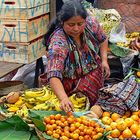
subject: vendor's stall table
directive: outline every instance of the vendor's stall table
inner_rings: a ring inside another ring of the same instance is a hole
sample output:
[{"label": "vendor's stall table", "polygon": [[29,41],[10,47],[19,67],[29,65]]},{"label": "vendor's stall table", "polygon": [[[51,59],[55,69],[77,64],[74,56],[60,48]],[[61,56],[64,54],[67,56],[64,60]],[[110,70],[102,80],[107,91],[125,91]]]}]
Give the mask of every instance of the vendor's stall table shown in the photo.
[{"label": "vendor's stall table", "polygon": [[19,68],[23,66],[23,64],[16,63],[4,62],[0,62],[0,78],[4,77],[5,76],[13,71],[18,69]]}]

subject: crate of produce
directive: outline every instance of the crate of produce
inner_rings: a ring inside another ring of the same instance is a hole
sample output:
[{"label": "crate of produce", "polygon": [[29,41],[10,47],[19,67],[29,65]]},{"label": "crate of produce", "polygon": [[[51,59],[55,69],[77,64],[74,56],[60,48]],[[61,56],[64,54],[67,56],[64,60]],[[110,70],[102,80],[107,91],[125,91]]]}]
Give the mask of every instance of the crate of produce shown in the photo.
[{"label": "crate of produce", "polygon": [[0,61],[14,62],[21,63],[25,64],[33,62],[35,60],[36,60],[44,55],[45,55],[45,51],[46,49],[44,45],[42,43],[42,39],[43,41],[42,37],[40,38],[39,38],[28,43],[0,43]]},{"label": "crate of produce", "polygon": [[47,14],[43,15],[32,19],[30,20],[12,20],[10,19],[0,20],[0,42],[29,42],[45,34],[47,29],[47,27],[49,20],[49,15]]},{"label": "crate of produce", "polygon": [[11,19],[28,19],[36,17],[49,12],[50,11],[49,8],[49,0],[23,0],[25,1],[21,0],[0,0],[0,18],[5,19],[6,17],[6,19],[10,18]]}]

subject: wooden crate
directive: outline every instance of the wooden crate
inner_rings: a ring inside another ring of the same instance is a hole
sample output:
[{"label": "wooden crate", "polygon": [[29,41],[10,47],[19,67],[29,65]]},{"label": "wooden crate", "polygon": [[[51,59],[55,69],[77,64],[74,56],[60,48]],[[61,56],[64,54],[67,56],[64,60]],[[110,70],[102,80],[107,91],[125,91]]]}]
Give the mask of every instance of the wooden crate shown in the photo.
[{"label": "wooden crate", "polygon": [[25,42],[29,42],[45,34],[47,29],[47,27],[49,20],[49,16],[50,15],[46,14],[41,16],[31,19],[33,20],[9,20],[11,19],[0,20],[0,42],[18,42],[20,43]]},{"label": "wooden crate", "polygon": [[41,37],[29,43],[0,43],[0,61],[14,62],[21,63],[25,64],[30,63],[36,60],[46,54],[45,53],[46,48],[42,43],[43,38]]},{"label": "wooden crate", "polygon": [[8,18],[13,19],[30,19],[41,15],[44,14],[48,13],[50,11],[50,7],[49,0],[0,0],[0,18],[5,19],[5,18],[8,19]]}]

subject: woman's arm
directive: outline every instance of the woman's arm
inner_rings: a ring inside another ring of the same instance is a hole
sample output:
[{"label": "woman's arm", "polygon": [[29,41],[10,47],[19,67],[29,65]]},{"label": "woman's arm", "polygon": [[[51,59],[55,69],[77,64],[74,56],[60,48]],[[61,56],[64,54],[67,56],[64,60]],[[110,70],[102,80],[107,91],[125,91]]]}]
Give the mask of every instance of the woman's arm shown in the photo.
[{"label": "woman's arm", "polygon": [[60,79],[56,77],[52,77],[51,79],[50,77],[50,84],[53,90],[60,101],[62,110],[65,110],[63,111],[68,112],[73,111],[74,108],[72,103],[69,99],[65,91],[61,81]]},{"label": "woman's arm", "polygon": [[107,39],[102,43],[100,45],[100,53],[102,64],[101,63],[102,68],[102,72],[104,73],[105,78],[108,78],[110,75],[110,69],[108,63],[107,53],[108,47],[108,39]]}]

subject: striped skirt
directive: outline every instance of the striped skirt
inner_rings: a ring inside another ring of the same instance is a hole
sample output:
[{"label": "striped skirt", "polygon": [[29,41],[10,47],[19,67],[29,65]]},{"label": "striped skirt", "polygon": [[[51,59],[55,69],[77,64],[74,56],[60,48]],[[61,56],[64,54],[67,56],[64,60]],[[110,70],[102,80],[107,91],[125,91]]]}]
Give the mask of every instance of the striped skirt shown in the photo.
[{"label": "striped skirt", "polygon": [[69,79],[65,78],[63,79],[63,83],[65,90],[69,97],[72,93],[74,93],[81,92],[86,95],[89,99],[91,106],[94,105],[98,98],[98,92],[101,87],[103,87],[103,77],[100,66],[99,68],[96,69],[92,71],[86,75],[78,79]]}]

